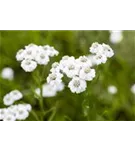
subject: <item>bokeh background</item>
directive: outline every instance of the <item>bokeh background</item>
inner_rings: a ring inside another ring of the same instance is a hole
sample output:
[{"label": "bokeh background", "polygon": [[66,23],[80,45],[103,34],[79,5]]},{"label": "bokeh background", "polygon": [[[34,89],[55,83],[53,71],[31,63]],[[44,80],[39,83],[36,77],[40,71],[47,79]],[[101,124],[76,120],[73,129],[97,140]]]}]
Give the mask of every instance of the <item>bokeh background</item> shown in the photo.
[{"label": "bokeh background", "polygon": [[[36,83],[34,82],[32,77],[32,73],[27,73],[20,67],[20,63],[16,61],[15,57],[18,50],[31,43],[39,45],[45,45],[47,44],[55,47],[59,51],[59,55],[51,59],[50,63],[46,66],[45,79],[49,73],[51,66],[52,62],[59,61],[63,55],[67,55],[76,57],[89,54],[89,48],[93,42],[105,43],[110,45],[113,49],[115,53],[114,57],[108,60],[106,64],[101,65],[97,70],[100,74],[97,80],[93,84],[89,83],[87,90],[81,94],[73,94],[66,86],[63,91],[58,93],[57,96],[50,98],[44,98],[44,107],[46,111],[53,107],[53,106],[57,104],[57,109],[55,114],[51,120],[88,120],[87,116],[89,113],[89,120],[135,120],[135,95],[130,91],[131,87],[135,82],[135,31],[122,31],[123,38],[121,42],[116,44],[112,44],[109,39],[110,35],[110,31],[0,31],[0,73],[4,67],[11,67],[15,73],[15,78],[11,81],[7,80],[0,77],[0,108],[4,108],[3,101],[3,96],[12,90],[17,89],[25,93],[32,88],[37,87]],[[26,103],[30,103],[34,111],[40,116],[40,111],[38,103],[32,92],[30,92],[24,96],[24,97],[19,103],[22,101]],[[114,96],[107,91],[109,85],[113,85],[117,87],[118,91]],[[49,120],[50,116],[52,117],[51,111],[44,118],[44,120]],[[31,113],[27,120],[35,120]],[[90,100],[88,105],[87,100]]]}]

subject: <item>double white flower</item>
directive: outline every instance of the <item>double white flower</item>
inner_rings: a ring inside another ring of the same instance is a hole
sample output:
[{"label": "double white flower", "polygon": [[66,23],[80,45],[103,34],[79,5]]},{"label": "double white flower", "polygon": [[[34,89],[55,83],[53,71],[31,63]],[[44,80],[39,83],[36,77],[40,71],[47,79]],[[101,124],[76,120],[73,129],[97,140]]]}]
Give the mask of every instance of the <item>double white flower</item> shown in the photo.
[{"label": "double white flower", "polygon": [[11,105],[10,107],[6,108],[4,108],[0,109],[0,120],[7,121],[23,120],[25,120],[29,115],[30,110],[31,112],[31,105],[29,104],[19,104],[17,105]]},{"label": "double white flower", "polygon": [[17,90],[14,90],[4,96],[3,101],[6,106],[12,105],[14,102],[20,100],[23,96],[21,92]]},{"label": "double white flower", "polygon": [[90,52],[93,54],[94,54],[95,63],[98,65],[102,63],[106,63],[107,59],[112,57],[114,54],[114,53],[110,46],[106,44],[102,43],[104,44],[100,44],[96,42],[95,43],[94,42],[90,48]]},{"label": "double white flower", "polygon": [[34,44],[30,44],[27,46],[25,46],[25,49],[22,49],[17,52],[16,57],[17,61],[21,61],[21,67],[27,72],[31,72],[35,70],[37,66],[37,64],[42,65],[47,65],[50,59],[50,57],[52,57],[59,54],[58,51],[48,45],[42,46],[38,46]]}]

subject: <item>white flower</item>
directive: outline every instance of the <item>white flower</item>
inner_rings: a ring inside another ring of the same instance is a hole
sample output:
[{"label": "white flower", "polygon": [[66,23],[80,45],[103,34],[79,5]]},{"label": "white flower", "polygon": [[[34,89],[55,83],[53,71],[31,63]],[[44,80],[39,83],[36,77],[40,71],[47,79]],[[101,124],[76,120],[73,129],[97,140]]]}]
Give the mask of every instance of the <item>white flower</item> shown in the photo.
[{"label": "white flower", "polygon": [[52,67],[50,71],[50,72],[54,73],[52,72],[59,73],[60,71],[60,66],[58,62],[56,62],[52,64]]},{"label": "white flower", "polygon": [[0,109],[0,120],[3,120],[8,111],[6,108],[2,108],[4,109]]},{"label": "white flower", "polygon": [[[56,96],[56,92],[57,92],[55,88],[49,84],[44,84],[42,87],[42,96],[45,97],[52,97]],[[35,90],[36,94],[40,95],[40,88],[38,88]]]},{"label": "white flower", "polygon": [[32,60],[26,59],[27,60],[23,60],[21,63],[21,67],[27,72],[31,72],[35,70],[37,66],[37,63],[36,62]]},{"label": "white flower", "polygon": [[79,74],[80,66],[78,63],[77,65],[75,61],[69,61],[65,66],[62,71],[63,72],[68,76],[66,77],[73,78],[75,76]]},{"label": "white flower", "polygon": [[95,55],[91,55],[93,54],[87,56],[87,58],[91,61],[92,65],[93,66],[97,65],[95,58],[94,60]]},{"label": "white flower", "polygon": [[88,66],[83,67],[80,71],[79,76],[79,77],[84,80],[90,81],[93,80],[94,76],[95,78],[95,69],[92,69]]},{"label": "white flower", "polygon": [[34,44],[30,44],[27,46],[25,46],[24,55],[25,60],[26,59],[35,60],[35,58],[36,58],[38,53],[39,53],[40,50],[42,50],[40,47]]},{"label": "white flower", "polygon": [[16,101],[22,99],[23,95],[22,94],[19,90],[14,90],[9,93],[9,94],[12,98],[15,102]]},{"label": "white flower", "polygon": [[106,63],[107,59],[106,55],[102,54],[98,54],[94,56],[95,61],[97,65],[101,64],[102,63]]},{"label": "white flower", "polygon": [[103,43],[102,45],[104,50],[104,55],[105,53],[106,57],[110,57],[109,58],[113,56],[114,54],[114,53],[110,46],[106,44]]},{"label": "white flower", "polygon": [[52,57],[56,55],[56,56],[60,53],[58,51],[54,49],[55,48],[48,45],[46,45],[42,47],[44,48],[43,49],[47,52],[48,56]]},{"label": "white flower", "polygon": [[29,104],[24,104],[26,108],[26,109],[29,113],[32,109],[32,106]]},{"label": "white flower", "polygon": [[111,84],[108,88],[108,92],[111,94],[116,94],[117,92],[117,87],[112,85]]},{"label": "white flower", "polygon": [[16,119],[15,115],[11,113],[8,112],[3,119],[3,121],[15,121]]},{"label": "white flower", "polygon": [[86,90],[86,81],[81,79],[77,77],[75,77],[69,82],[68,86],[70,89],[72,93],[77,93],[77,94],[82,92]]},{"label": "white flower", "polygon": [[90,59],[89,59],[85,56],[81,56],[77,59],[76,60],[76,64],[77,62],[79,66],[80,65],[82,67],[87,65],[88,67],[88,64],[91,68],[92,64]]},{"label": "white flower", "polygon": [[65,86],[63,82],[62,82],[57,85],[56,86],[56,91],[62,91],[63,90]]},{"label": "white flower", "polygon": [[62,81],[63,74],[59,73],[53,73],[49,74],[49,76],[47,78],[47,83],[48,83],[53,86],[58,84],[59,83],[63,82]]},{"label": "white flower", "polygon": [[91,46],[89,51],[93,54],[102,53],[103,52],[103,48],[102,45],[97,42],[96,42],[91,45],[93,46]]},{"label": "white flower", "polygon": [[72,55],[71,57],[67,56],[63,56],[60,62],[60,69],[62,70],[66,67],[69,62],[75,62],[75,59]]},{"label": "white flower", "polygon": [[23,49],[21,49],[17,52],[16,57],[17,61],[22,61],[25,57],[25,53]]},{"label": "white flower", "polygon": [[120,43],[121,42],[123,38],[122,31],[118,30],[118,31],[113,30],[115,31],[111,31],[110,34],[110,42],[114,44]]},{"label": "white flower", "polygon": [[1,73],[1,77],[4,79],[13,80],[14,76],[14,72],[12,68],[7,67],[3,69]]},{"label": "white flower", "polygon": [[17,106],[19,105],[11,105],[11,106],[7,108],[7,111],[15,115],[17,110]]},{"label": "white flower", "polygon": [[4,105],[9,106],[7,105],[12,105],[14,103],[14,99],[13,98],[10,94],[6,94],[3,99]]},{"label": "white flower", "polygon": [[35,58],[36,62],[41,65],[47,65],[49,61],[49,58],[45,51],[42,50],[40,51],[39,52]]},{"label": "white flower", "polygon": [[21,92],[17,90],[14,90],[4,96],[3,99],[4,104],[8,106],[13,104],[15,101],[20,100],[23,96]]},{"label": "white flower", "polygon": [[135,93],[135,83],[133,86],[132,84],[131,91],[134,95]]},{"label": "white flower", "polygon": [[16,119],[19,120],[25,120],[29,115],[28,111],[26,109],[23,105],[18,105],[16,113]]},{"label": "white flower", "polygon": [[33,50],[38,52],[39,48],[40,47],[35,44],[31,43],[29,45],[25,46],[25,49],[28,50],[28,49]]}]

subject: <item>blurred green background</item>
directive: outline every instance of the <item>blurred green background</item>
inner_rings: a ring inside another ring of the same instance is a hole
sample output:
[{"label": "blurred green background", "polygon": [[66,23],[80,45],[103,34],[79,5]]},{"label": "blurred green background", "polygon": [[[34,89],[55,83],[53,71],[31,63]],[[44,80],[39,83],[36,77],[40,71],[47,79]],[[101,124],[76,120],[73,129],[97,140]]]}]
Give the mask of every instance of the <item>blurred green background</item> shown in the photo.
[{"label": "blurred green background", "polygon": [[[52,120],[88,120],[87,116],[89,113],[89,120],[135,120],[135,95],[131,93],[130,88],[135,82],[135,31],[123,31],[123,40],[118,44],[111,44],[109,40],[110,35],[109,31],[0,31],[0,72],[5,67],[11,67],[15,72],[15,77],[13,81],[10,81],[0,78],[0,108],[6,107],[3,104],[3,96],[12,90],[17,89],[25,93],[25,91],[30,90],[30,87],[37,87],[36,83],[34,82],[32,77],[32,73],[27,73],[20,67],[20,63],[16,61],[15,57],[18,50],[31,43],[39,45],[45,45],[47,44],[52,46],[59,51],[60,54],[56,57],[52,58],[50,63],[46,68],[45,79],[49,73],[49,70],[51,67],[52,62],[59,61],[63,55],[67,55],[76,57],[89,54],[89,48],[93,42],[105,43],[111,46],[115,53],[114,57],[108,60],[106,64],[101,65],[97,70],[100,74],[99,78],[94,83],[89,82],[87,89],[84,93],[79,94],[75,94],[71,93],[67,87],[63,91],[58,93],[57,96],[50,98],[44,98],[44,107],[46,111],[53,107],[53,106],[57,104],[56,114],[54,115]],[[34,111],[40,116],[40,111],[38,101],[33,96],[32,91],[30,94],[26,94],[22,100],[19,103],[22,101],[26,103],[30,103]],[[109,85],[114,85],[118,88],[118,93],[114,95],[109,94],[107,90]],[[52,114],[50,111],[44,118],[44,120],[48,120]],[[31,113],[27,120],[35,120]],[[88,105],[87,100],[90,100]]]}]

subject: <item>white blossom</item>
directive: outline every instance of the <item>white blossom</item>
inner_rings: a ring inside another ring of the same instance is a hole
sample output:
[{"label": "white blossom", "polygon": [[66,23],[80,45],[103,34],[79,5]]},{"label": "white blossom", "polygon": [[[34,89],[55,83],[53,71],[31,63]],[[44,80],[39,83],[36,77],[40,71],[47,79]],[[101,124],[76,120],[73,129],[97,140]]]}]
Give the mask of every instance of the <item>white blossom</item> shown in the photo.
[{"label": "white blossom", "polygon": [[101,64],[102,63],[106,63],[107,62],[107,58],[106,55],[102,54],[97,53],[99,54],[95,55],[94,59],[95,59],[97,65]]},{"label": "white blossom", "polygon": [[110,46],[106,44],[103,43],[102,45],[104,50],[104,53],[106,57],[111,58],[114,54],[114,53]]},{"label": "white blossom", "polygon": [[22,94],[19,90],[14,90],[9,93],[9,94],[12,98],[15,102],[16,101],[22,99],[23,95]]},{"label": "white blossom", "polygon": [[20,100],[23,96],[21,92],[17,90],[15,90],[11,91],[11,92],[6,94],[3,98],[4,105],[8,106],[13,104],[15,101]]},{"label": "white blossom", "polygon": [[56,73],[60,73],[60,66],[58,62],[54,62],[52,65],[52,67],[50,71],[50,72],[54,73],[52,72]]},{"label": "white blossom", "polygon": [[95,55],[91,54],[86,57],[91,61],[92,65],[93,66],[97,65],[97,63],[95,59]]},{"label": "white blossom", "polygon": [[91,68],[92,64],[92,63],[90,59],[89,59],[85,56],[80,56],[77,60],[76,58],[76,63],[82,67],[87,66],[89,65]]},{"label": "white blossom", "polygon": [[47,65],[49,61],[49,57],[44,50],[43,50],[39,51],[39,52],[36,57],[35,60],[38,64],[43,65]]},{"label": "white blossom", "polygon": [[47,78],[47,83],[48,83],[53,86],[58,84],[62,82],[62,80],[63,74],[59,73],[53,73],[49,74],[49,76]]},{"label": "white blossom", "polygon": [[31,72],[36,69],[37,65],[37,63],[36,62],[32,60],[26,59],[27,60],[23,60],[21,63],[21,67],[27,72]]},{"label": "white blossom", "polygon": [[3,99],[4,105],[8,106],[13,104],[14,102],[14,100],[10,94],[6,94]]},{"label": "white blossom", "polygon": [[117,92],[118,91],[116,86],[112,85],[111,85],[109,86],[108,87],[108,92],[111,94],[116,94]]},{"label": "white blossom", "polygon": [[95,76],[95,69],[92,69],[88,66],[84,66],[80,71],[79,76],[81,79],[89,81],[93,80],[93,79]]},{"label": "white blossom", "polygon": [[43,49],[47,52],[48,56],[52,57],[55,56],[56,56],[60,53],[58,51],[54,49],[55,48],[48,45],[44,45],[46,46],[43,46]]},{"label": "white blossom", "polygon": [[29,104],[19,104],[17,105],[12,105],[7,108],[4,108],[0,109],[0,120],[7,121],[23,120],[25,120],[29,115],[30,110],[31,112],[31,105]]},{"label": "white blossom", "polygon": [[57,84],[55,88],[56,88],[56,91],[62,91],[64,89],[65,85],[62,81],[60,84],[59,82],[58,86]]},{"label": "white blossom", "polygon": [[77,75],[79,74],[80,66],[78,63],[77,65],[75,61],[70,61],[63,67],[62,72],[63,72],[68,76],[66,77],[72,78]]},{"label": "white blossom", "polygon": [[2,108],[4,109],[0,109],[0,120],[3,120],[8,111],[6,108]]},{"label": "white blossom", "polygon": [[11,113],[8,112],[3,119],[3,121],[15,121],[16,119],[15,115]]},{"label": "white blossom", "polygon": [[67,56],[63,56],[60,62],[60,69],[63,70],[63,69],[68,66],[66,65],[70,62],[74,62],[75,60],[75,59],[72,55],[71,57]]},{"label": "white blossom", "polygon": [[121,42],[123,38],[123,35],[121,30],[114,30],[110,31],[110,38],[109,38],[111,43],[116,44]]},{"label": "white blossom", "polygon": [[13,80],[14,76],[14,70],[12,68],[8,67],[7,67],[3,69],[2,68],[1,77],[4,79]]},{"label": "white blossom", "polygon": [[85,91],[86,89],[86,85],[87,87],[86,82],[86,81],[81,79],[78,77],[73,77],[71,81],[69,82],[68,86],[70,89],[72,93],[77,93],[77,94]]},{"label": "white blossom", "polygon": [[17,61],[21,61],[25,58],[25,54],[23,49],[21,49],[17,52],[16,57]]},{"label": "white blossom", "polygon": [[29,115],[29,113],[24,106],[20,105],[19,105],[16,112],[16,119],[19,120],[25,120]]},{"label": "white blossom", "polygon": [[91,46],[89,51],[93,54],[102,53],[103,52],[103,48],[102,45],[97,42],[96,42],[91,45],[93,46]]},{"label": "white blossom", "polygon": [[[52,97],[56,96],[57,90],[56,92],[55,88],[52,88],[54,87],[49,84],[44,84],[42,87],[42,96],[45,97]],[[38,88],[35,90],[36,94],[40,95],[40,88]]]},{"label": "white blossom", "polygon": [[132,84],[131,91],[134,95],[135,93],[135,83],[133,86]]}]

